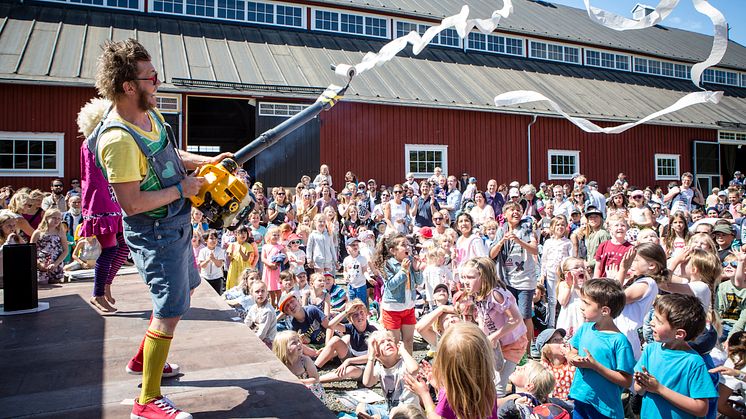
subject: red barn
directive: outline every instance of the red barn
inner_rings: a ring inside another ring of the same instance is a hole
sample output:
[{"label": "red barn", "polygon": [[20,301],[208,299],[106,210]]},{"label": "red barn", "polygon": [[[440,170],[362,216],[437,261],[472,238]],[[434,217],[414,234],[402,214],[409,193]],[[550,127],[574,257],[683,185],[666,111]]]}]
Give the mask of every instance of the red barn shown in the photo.
[{"label": "red barn", "polygon": [[[402,180],[408,171],[425,178],[439,165],[449,174],[470,173],[484,186],[487,179],[563,182],[579,171],[607,188],[618,172],[626,172],[635,185],[664,185],[686,171],[693,171],[703,189],[726,182],[735,170],[744,170],[746,135],[746,48],[732,41],[722,62],[702,75],[705,87],[726,93],[719,105],[698,105],[663,117],[619,135],[588,134],[560,118],[543,103],[496,109],[493,96],[511,90],[537,90],[557,100],[568,113],[608,126],[636,120],[669,105],[696,88],[688,79],[692,64],[708,57],[713,37],[661,26],[638,31],[614,32],[591,22],[582,10],[535,0],[513,0],[514,12],[490,35],[472,32],[462,41],[453,30],[444,31],[418,56],[409,47],[390,62],[355,78],[343,101],[249,162],[247,169],[268,185],[293,185],[302,174],[316,174],[320,163],[330,164],[333,177],[341,180],[346,170],[388,185]],[[51,178],[63,177],[67,182],[79,175],[79,137],[74,119],[81,106],[94,96],[95,67],[101,44],[108,39],[138,38],[149,50],[161,80],[159,106],[177,133],[184,148],[205,154],[233,151],[310,103],[328,84],[345,82],[328,70],[331,64],[358,62],[367,51],[376,51],[390,40],[414,30],[421,32],[460,9],[460,2],[417,2],[382,0],[372,5],[362,0],[341,1],[104,0],[2,1],[0,8],[0,184],[48,189]],[[495,1],[470,1],[471,17],[489,17]]]}]

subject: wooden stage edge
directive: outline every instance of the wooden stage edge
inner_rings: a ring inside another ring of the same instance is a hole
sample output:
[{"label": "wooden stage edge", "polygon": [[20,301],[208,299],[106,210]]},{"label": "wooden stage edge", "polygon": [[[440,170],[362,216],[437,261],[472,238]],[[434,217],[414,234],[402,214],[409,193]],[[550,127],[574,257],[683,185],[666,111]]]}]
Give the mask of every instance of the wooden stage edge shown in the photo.
[{"label": "wooden stage edge", "polygon": [[[134,398],[139,395],[140,376],[128,375],[124,367],[136,351],[147,327],[152,307],[148,289],[136,273],[115,278],[112,289],[119,312],[104,317],[88,303],[93,285],[91,280],[55,285],[39,285],[39,300],[50,304],[49,310],[32,314],[0,317],[0,417],[59,418],[128,418]],[[168,361],[180,365],[182,375],[162,380],[162,392],[180,408],[199,418],[329,418],[335,417],[273,354],[243,323],[232,320],[236,313],[203,281],[192,297],[191,308],[179,324],[172,342]]]}]

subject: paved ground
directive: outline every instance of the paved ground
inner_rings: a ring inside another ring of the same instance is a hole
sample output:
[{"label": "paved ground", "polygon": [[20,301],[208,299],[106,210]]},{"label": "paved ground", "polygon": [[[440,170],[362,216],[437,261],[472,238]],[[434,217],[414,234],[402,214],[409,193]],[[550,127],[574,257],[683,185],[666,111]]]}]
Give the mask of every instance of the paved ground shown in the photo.
[{"label": "paved ground", "polygon": [[[126,374],[124,367],[137,348],[148,323],[150,302],[148,291],[137,275],[128,275],[114,280],[114,294],[120,311],[114,315],[102,316],[87,303],[92,287],[91,280],[40,287],[38,300],[50,303],[50,310],[35,314],[0,317],[0,417],[123,418],[129,414],[132,399],[139,393],[140,378]],[[284,418],[330,418],[334,417],[273,355],[243,324],[231,320],[235,313],[204,283],[195,292],[191,309],[180,324],[171,348],[169,360],[182,365],[183,376],[163,380],[163,391],[182,408],[194,414],[195,418],[277,417]]]}]

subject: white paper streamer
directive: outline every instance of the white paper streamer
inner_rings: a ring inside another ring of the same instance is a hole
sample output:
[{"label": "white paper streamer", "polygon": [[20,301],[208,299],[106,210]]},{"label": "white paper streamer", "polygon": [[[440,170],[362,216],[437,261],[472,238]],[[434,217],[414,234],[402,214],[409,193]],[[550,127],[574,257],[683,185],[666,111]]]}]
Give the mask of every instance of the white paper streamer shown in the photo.
[{"label": "white paper streamer", "polygon": [[[513,12],[512,0],[504,0],[503,8],[493,12],[489,19],[468,19],[469,7],[464,5],[459,14],[444,18],[439,25],[431,27],[421,36],[413,31],[386,44],[377,53],[371,52],[366,53],[361,62],[353,66],[338,64],[334,73],[344,76],[351,74],[361,74],[392,59],[410,43],[415,55],[419,54],[437,34],[451,27],[455,28],[460,38],[465,39],[474,27],[486,34],[492,33],[496,28],[501,18],[506,18]],[[496,107],[507,106],[539,101],[548,101],[552,109],[586,132],[616,134],[664,115],[696,104],[707,103],[718,104],[724,92],[703,91],[687,94],[669,107],[653,113],[637,121],[612,127],[601,127],[584,118],[573,117],[568,114],[554,101],[541,93],[533,91],[513,91],[498,95],[494,100]],[[597,23],[614,30],[621,31],[648,28],[661,22],[677,7],[679,0],[660,0],[654,11],[639,20],[633,20],[592,6],[589,0],[584,0],[589,17]],[[697,11],[708,16],[713,23],[714,29],[713,47],[707,59],[692,66],[691,75],[692,82],[699,87],[701,76],[705,69],[719,63],[722,59],[727,48],[727,24],[723,15],[705,0],[692,0]]]}]

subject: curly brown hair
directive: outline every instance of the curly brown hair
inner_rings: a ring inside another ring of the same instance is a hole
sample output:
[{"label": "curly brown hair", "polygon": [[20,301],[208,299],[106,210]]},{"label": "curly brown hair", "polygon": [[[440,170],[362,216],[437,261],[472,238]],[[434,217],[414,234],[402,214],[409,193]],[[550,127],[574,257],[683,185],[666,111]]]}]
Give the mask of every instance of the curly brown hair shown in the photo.
[{"label": "curly brown hair", "polygon": [[151,57],[143,45],[134,39],[130,38],[123,41],[106,41],[102,47],[103,53],[98,60],[98,68],[95,86],[100,96],[113,101],[124,93],[123,83],[128,81],[135,80],[138,72],[137,63],[141,61],[150,61]]}]

